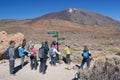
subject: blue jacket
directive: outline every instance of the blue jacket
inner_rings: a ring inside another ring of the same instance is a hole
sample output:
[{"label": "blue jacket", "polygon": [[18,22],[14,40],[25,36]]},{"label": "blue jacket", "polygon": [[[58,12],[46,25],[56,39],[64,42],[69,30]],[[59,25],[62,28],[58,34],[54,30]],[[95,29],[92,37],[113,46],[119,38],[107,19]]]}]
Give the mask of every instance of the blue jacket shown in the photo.
[{"label": "blue jacket", "polygon": [[20,47],[18,49],[19,55],[20,57],[24,57],[25,56],[24,52],[24,48]]}]

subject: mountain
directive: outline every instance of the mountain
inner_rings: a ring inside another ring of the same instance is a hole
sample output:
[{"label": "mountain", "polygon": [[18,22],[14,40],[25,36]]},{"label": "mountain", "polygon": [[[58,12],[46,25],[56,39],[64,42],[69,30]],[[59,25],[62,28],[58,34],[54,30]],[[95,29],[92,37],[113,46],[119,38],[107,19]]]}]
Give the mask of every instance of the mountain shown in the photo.
[{"label": "mountain", "polygon": [[46,25],[50,27],[51,25],[54,26],[54,25],[57,26],[70,26],[74,27],[78,26],[77,27],[82,25],[85,26],[98,26],[113,27],[120,27],[120,22],[109,17],[105,16],[95,13],[82,10],[74,8],[70,8],[70,9],[58,12],[51,13],[44,15],[43,16],[31,19],[21,20],[0,20],[0,26],[3,26],[1,27],[6,26],[31,26],[35,27],[35,26],[39,27],[44,26]]},{"label": "mountain", "polygon": [[111,26],[109,27],[114,26],[120,26],[120,22],[113,19],[109,17],[105,16],[95,13],[89,12],[82,10],[74,8],[70,8],[70,9],[58,12],[50,13],[34,19],[32,19],[31,23],[34,23],[42,19],[50,19],[63,20],[72,22],[77,23],[81,25],[85,25],[100,26],[107,26],[107,27]]}]

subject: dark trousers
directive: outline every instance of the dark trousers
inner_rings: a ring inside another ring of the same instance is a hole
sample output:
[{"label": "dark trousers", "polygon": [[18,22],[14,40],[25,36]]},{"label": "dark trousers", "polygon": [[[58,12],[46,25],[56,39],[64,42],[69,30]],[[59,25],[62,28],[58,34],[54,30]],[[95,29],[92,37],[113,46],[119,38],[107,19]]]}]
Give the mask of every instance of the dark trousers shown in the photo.
[{"label": "dark trousers", "polygon": [[90,66],[90,59],[83,59],[80,67],[83,71],[83,67],[85,63],[87,63],[87,67],[89,70]]},{"label": "dark trousers", "polygon": [[35,56],[31,56],[30,59],[31,63],[30,64],[31,70],[35,69],[36,71],[38,63],[37,62],[37,57]]},{"label": "dark trousers", "polygon": [[59,62],[59,54],[56,54],[56,61]]},{"label": "dark trousers", "polygon": [[70,64],[70,54],[67,54],[66,57],[66,64]]},{"label": "dark trousers", "polygon": [[34,56],[34,65],[35,71],[37,69],[38,63],[37,58],[38,57]]},{"label": "dark trousers", "polygon": [[21,59],[21,68],[23,68],[24,64],[24,56],[22,56]]},{"label": "dark trousers", "polygon": [[56,65],[57,59],[57,57],[51,57],[51,65]]},{"label": "dark trousers", "polygon": [[13,60],[9,60],[9,66],[10,74],[14,74],[14,67],[15,61]]},{"label": "dark trousers", "polygon": [[40,65],[39,72],[42,73],[40,72],[45,73],[46,67],[46,58],[40,58]]}]

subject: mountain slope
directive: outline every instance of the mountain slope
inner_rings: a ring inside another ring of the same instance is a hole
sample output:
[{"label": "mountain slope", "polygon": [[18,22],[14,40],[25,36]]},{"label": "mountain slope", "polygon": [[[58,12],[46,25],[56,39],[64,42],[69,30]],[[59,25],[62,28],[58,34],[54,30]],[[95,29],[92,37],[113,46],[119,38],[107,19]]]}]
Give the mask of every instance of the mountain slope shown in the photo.
[{"label": "mountain slope", "polygon": [[59,20],[57,19],[63,20],[67,20],[68,21],[77,23],[83,25],[87,25],[102,26],[109,26],[107,27],[111,26],[109,27],[114,26],[120,26],[120,22],[112,19],[112,18],[107,17],[102,15],[90,12],[85,11],[78,9],[72,8],[74,9],[63,10],[65,11],[58,12],[47,14],[43,16],[33,19],[32,20],[31,22],[34,23],[42,19],[55,19]]}]

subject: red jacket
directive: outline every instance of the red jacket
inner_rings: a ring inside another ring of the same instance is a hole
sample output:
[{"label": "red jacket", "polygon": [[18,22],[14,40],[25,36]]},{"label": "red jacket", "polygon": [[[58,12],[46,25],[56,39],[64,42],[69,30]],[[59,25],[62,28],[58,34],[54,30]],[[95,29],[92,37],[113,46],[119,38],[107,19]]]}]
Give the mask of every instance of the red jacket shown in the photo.
[{"label": "red jacket", "polygon": [[33,46],[32,51],[34,56],[37,56],[37,52],[35,48]]}]

